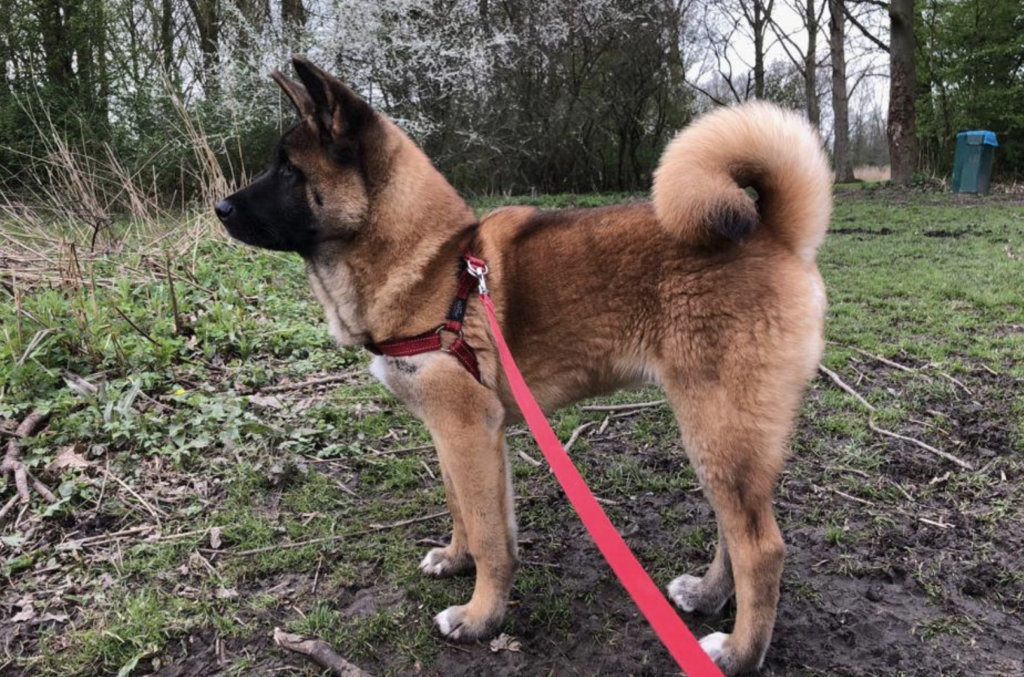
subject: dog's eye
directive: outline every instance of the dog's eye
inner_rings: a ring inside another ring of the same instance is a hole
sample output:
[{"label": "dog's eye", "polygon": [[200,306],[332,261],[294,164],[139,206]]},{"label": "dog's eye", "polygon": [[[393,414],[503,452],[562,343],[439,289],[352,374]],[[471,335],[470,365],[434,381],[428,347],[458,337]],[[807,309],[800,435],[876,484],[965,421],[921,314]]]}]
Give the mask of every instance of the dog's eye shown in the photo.
[{"label": "dog's eye", "polygon": [[288,161],[286,161],[281,164],[280,171],[281,175],[288,178],[295,178],[299,179],[303,178],[303,172]]}]

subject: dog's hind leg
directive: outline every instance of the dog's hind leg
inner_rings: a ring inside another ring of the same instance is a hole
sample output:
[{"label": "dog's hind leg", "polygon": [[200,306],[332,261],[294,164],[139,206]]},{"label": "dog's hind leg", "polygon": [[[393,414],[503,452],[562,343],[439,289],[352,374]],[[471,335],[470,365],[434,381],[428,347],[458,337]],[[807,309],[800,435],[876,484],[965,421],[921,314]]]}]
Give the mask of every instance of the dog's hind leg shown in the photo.
[{"label": "dog's hind leg", "polygon": [[444,379],[438,379],[438,389],[432,391],[424,380],[424,397],[418,408],[418,413],[431,432],[441,461],[454,522],[453,547],[459,547],[460,534],[464,534],[466,550],[476,568],[476,579],[473,595],[468,604],[450,607],[437,615],[434,619],[442,634],[452,639],[473,640],[493,634],[503,620],[517,562],[517,551],[510,476],[504,441],[504,409],[495,394],[483,387],[452,361],[452,370],[445,370]]},{"label": "dog's hind leg", "polygon": [[714,563],[704,578],[682,577],[671,584],[670,593],[680,606],[707,611],[717,610],[728,598],[735,580],[737,611],[733,633],[714,633],[700,640],[702,646],[728,676],[758,669],[769,645],[775,620],[783,562],[784,543],[773,514],[772,492],[784,458],[784,447],[799,388],[793,393],[780,393],[776,388],[758,392],[755,375],[749,375],[743,383],[728,387],[720,381],[713,385],[681,388],[668,383],[665,390],[673,404],[689,456],[718,520],[720,544]]}]

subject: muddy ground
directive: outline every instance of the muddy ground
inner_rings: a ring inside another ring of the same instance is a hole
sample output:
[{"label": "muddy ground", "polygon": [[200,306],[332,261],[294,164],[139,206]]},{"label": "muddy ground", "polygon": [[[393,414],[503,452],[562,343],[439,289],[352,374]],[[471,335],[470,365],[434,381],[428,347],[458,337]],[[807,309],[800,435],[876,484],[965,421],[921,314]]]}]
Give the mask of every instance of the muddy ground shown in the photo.
[{"label": "muddy ground", "polygon": [[[987,476],[976,493],[942,489],[961,471],[906,441],[879,438],[873,443],[882,461],[872,473],[841,465],[826,452],[831,442],[807,415],[802,418],[794,445],[798,450],[783,477],[776,512],[787,542],[786,569],[774,640],[760,674],[767,676],[984,675],[1011,677],[1024,674],[1024,525],[987,522],[992,506],[1021,500],[1019,464],[1014,475],[988,472],[1011,455],[1011,414],[995,399],[983,405],[974,390],[994,393],[1022,386],[1016,380],[993,376],[979,368],[966,386],[973,391],[930,402],[926,408],[944,415],[957,456]],[[557,587],[571,590],[575,599],[566,631],[549,631],[529,624],[532,608],[544,606],[544,597],[515,592],[509,612],[521,650],[492,652],[487,644],[446,644],[426,668],[408,667],[404,656],[382,654],[359,661],[362,667],[376,674],[416,674],[452,677],[488,675],[678,675],[678,670],[605,564],[551,478],[517,489],[531,504],[549,506],[560,518],[545,529],[523,528],[523,570],[542,568],[553,572]],[[613,496],[613,519],[642,560],[655,563],[659,585],[687,569],[685,563],[708,561],[709,541],[693,546],[687,536],[712,524],[711,512],[699,492],[688,490]],[[590,448],[573,456],[587,470],[613,464],[623,453],[635,455],[643,466],[671,473],[684,456],[679,446],[640,445],[631,439],[629,419],[590,439]],[[186,639],[181,648],[185,661],[153,673],[162,677],[222,674],[210,636]],[[368,614],[403,599],[403,591],[387,587],[340,590],[336,602],[346,615]],[[261,655],[248,674],[270,676],[302,661],[267,650],[264,642],[229,644],[222,651]],[[310,577],[294,576],[278,591],[288,599],[269,616],[281,614],[288,605],[309,605]],[[866,377],[861,391],[893,387],[886,366],[865,359],[857,368]],[[700,635],[730,628],[732,605],[718,619],[683,614],[688,626]],[[408,543],[448,538],[444,530],[419,524],[407,532]],[[857,486],[909,494],[892,506],[880,506]],[[819,417],[828,414],[822,391],[831,387],[819,380],[810,398]],[[680,525],[668,525],[660,515],[666,508],[679,517]],[[828,527],[835,524],[840,532],[829,538]]]}]

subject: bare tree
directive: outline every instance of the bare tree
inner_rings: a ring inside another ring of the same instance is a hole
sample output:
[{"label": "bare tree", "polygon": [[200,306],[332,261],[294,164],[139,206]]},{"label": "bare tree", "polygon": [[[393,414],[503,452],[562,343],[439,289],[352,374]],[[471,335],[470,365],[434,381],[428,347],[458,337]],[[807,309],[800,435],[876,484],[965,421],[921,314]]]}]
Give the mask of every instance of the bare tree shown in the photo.
[{"label": "bare tree", "polygon": [[[722,2],[701,1],[704,7],[702,32],[707,54],[695,74],[688,74],[687,83],[719,106],[731,101],[745,101],[752,97],[764,98],[766,86],[766,53],[770,45],[766,42],[770,35],[774,0],[729,0]],[[736,48],[737,42],[743,42],[743,37],[753,44],[753,63],[749,62]],[[700,84],[710,74],[711,83]]]},{"label": "bare tree", "polygon": [[834,119],[834,150],[835,180],[840,183],[854,180],[853,166],[849,143],[849,100],[847,88],[845,45],[845,31],[844,0],[828,0],[830,15],[830,45],[832,80],[832,103]]},{"label": "bare tree", "polygon": [[749,29],[754,46],[754,94],[759,99],[764,98],[765,90],[765,56],[766,48],[765,41],[772,19],[772,13],[774,6],[774,0],[740,0],[738,3],[741,14]]},{"label": "bare tree", "polygon": [[816,5],[816,0],[790,0],[785,4],[802,18],[802,27],[795,32],[805,31],[807,36],[806,48],[802,48],[793,40],[792,33],[786,33],[775,19],[771,19],[771,27],[788,58],[801,73],[804,83],[807,117],[816,127],[820,125],[820,99],[817,86],[817,71],[818,67],[817,40],[821,24],[825,2],[823,1]]}]

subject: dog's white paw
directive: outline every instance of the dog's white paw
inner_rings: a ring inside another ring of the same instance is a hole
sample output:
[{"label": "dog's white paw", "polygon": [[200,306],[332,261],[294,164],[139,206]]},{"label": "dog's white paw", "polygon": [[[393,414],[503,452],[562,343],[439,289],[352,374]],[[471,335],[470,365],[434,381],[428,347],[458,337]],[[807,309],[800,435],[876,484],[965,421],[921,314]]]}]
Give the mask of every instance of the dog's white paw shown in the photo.
[{"label": "dog's white paw", "polygon": [[472,558],[466,553],[459,555],[452,555],[450,548],[436,548],[428,552],[420,563],[419,567],[425,574],[434,576],[443,577],[459,574],[471,569],[473,565]]},{"label": "dog's white paw", "polygon": [[701,579],[692,575],[684,574],[671,582],[668,587],[667,591],[670,597],[680,609],[686,612],[692,612],[697,609],[700,598],[700,591]]},{"label": "dog's white paw", "polygon": [[732,594],[732,588],[721,589],[709,588],[709,579],[688,575],[682,575],[671,582],[667,589],[668,595],[679,608],[686,612],[691,612],[695,611],[703,614],[714,615],[720,612]]},{"label": "dog's white paw", "polygon": [[730,635],[726,633],[716,632],[702,638],[699,643],[701,647],[710,658],[718,664],[721,665],[723,659],[726,654],[726,650],[725,645]]},{"label": "dog's white paw", "polygon": [[442,635],[451,639],[456,640],[461,638],[461,631],[465,620],[464,613],[464,607],[457,606],[453,606],[446,609],[434,617],[434,621]]},{"label": "dog's white paw", "polygon": [[434,621],[442,635],[452,640],[459,641],[470,641],[487,638],[494,635],[501,623],[504,615],[504,606],[500,610],[486,611],[475,611],[472,604],[449,607],[434,617]]},{"label": "dog's white paw", "polygon": [[443,575],[448,563],[447,558],[443,556],[443,549],[436,549],[428,552],[421,562],[419,567],[425,574],[438,576]]}]

